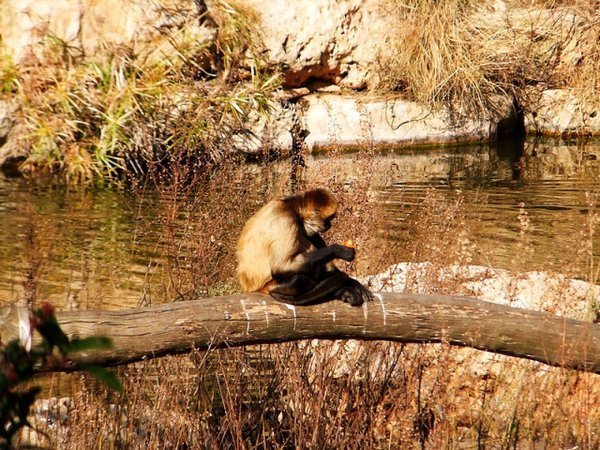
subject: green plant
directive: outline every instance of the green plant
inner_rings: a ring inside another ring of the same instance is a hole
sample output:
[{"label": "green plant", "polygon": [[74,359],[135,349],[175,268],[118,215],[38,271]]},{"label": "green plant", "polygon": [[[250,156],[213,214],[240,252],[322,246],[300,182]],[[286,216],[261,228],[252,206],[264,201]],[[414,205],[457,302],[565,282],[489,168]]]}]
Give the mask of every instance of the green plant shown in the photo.
[{"label": "green plant", "polygon": [[198,16],[190,17],[171,29],[161,30],[154,40],[142,45],[135,51],[108,45],[91,60],[85,60],[78,51],[55,37],[48,35],[40,52],[41,63],[33,69],[26,67],[17,74],[15,94],[23,108],[20,144],[30,151],[21,168],[26,173],[50,173],[62,175],[69,184],[119,182],[130,176],[142,176],[153,166],[174,164],[184,155],[188,162],[203,164],[222,161],[226,155],[235,130],[242,128],[253,111],[268,115],[272,108],[270,93],[279,86],[279,75],[267,68],[260,50],[260,37],[255,13],[234,3],[216,2],[209,12],[219,27],[214,41],[189,30],[197,29]]},{"label": "green plant", "polygon": [[240,73],[239,66],[249,65],[252,74],[263,71],[264,62],[261,56],[262,51],[259,27],[260,22],[256,12],[236,1],[217,0],[214,4],[212,16],[219,28],[216,38],[217,51],[221,64],[221,77],[228,82],[238,80]]},{"label": "green plant", "polygon": [[[98,337],[79,339],[69,339],[63,332],[54,315],[54,308],[48,303],[43,303],[41,307],[33,311],[29,321],[30,331],[19,339],[12,340],[0,350],[0,448],[9,448],[13,440],[22,428],[30,425],[28,417],[32,406],[41,389],[37,386],[22,389],[18,386],[34,377],[36,370],[50,366],[54,367],[62,365],[69,353],[88,350],[105,349],[112,345],[110,339]],[[115,390],[122,391],[122,387],[117,377],[102,367],[86,364],[82,368]],[[31,335],[34,330],[38,332],[42,339],[38,345],[31,347]]]},{"label": "green plant", "polygon": [[16,92],[18,88],[19,70],[10,56],[4,54],[0,54],[0,95],[5,94],[12,94]]}]

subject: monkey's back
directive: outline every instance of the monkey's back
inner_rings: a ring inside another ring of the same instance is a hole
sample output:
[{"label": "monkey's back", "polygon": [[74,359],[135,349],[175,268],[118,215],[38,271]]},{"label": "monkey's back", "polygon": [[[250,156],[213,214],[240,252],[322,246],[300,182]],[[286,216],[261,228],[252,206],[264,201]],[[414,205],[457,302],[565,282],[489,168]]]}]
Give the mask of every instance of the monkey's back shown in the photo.
[{"label": "monkey's back", "polygon": [[294,235],[297,228],[293,215],[288,210],[284,202],[280,200],[273,200],[265,205],[248,220],[243,228],[238,242],[236,255],[238,263],[237,273],[242,289],[246,292],[266,292],[265,286],[272,280],[272,265],[287,252],[289,254],[289,246],[294,244],[294,239],[289,239]]}]

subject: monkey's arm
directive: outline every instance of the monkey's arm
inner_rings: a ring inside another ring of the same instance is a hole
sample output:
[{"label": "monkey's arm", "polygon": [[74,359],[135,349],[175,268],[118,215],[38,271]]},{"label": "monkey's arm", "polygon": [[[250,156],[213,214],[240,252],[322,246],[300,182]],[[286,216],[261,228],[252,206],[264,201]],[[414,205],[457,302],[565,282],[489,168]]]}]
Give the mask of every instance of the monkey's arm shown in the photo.
[{"label": "monkey's arm", "polygon": [[321,235],[317,233],[311,236],[307,236],[307,238],[316,249],[319,249],[324,248],[327,246],[324,240]]},{"label": "monkey's arm", "polygon": [[355,258],[355,253],[354,249],[337,244],[333,244],[329,246],[314,250],[308,250],[297,254],[291,258],[283,261],[279,261],[275,260],[271,262],[272,274],[275,278],[280,277],[289,277],[296,274],[308,274],[317,272],[319,268],[336,259],[342,259],[347,261],[351,261]]}]

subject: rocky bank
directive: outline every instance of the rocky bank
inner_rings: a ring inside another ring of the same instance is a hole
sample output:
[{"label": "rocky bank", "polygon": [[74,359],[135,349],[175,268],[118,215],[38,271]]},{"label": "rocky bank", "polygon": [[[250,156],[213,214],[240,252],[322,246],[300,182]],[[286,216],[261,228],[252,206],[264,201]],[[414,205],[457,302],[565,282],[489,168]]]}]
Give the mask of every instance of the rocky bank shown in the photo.
[{"label": "rocky bank", "polygon": [[[597,103],[566,83],[560,88],[526,79],[527,103],[521,103],[508,91],[493,100],[493,112],[485,117],[460,117],[452,106],[435,109],[403,98],[402,92],[381,92],[377,87],[387,68],[381,62],[392,51],[401,51],[403,46],[397,44],[398,17],[390,13],[390,2],[374,0],[314,0],[301,2],[292,0],[241,0],[235,3],[250,12],[259,26],[262,51],[267,63],[281,72],[282,85],[273,101],[275,107],[269,118],[251,114],[244,129],[236,131],[234,142],[241,151],[255,152],[267,147],[288,152],[294,144],[293,133],[301,131],[308,149],[338,145],[410,145],[488,140],[522,126],[530,133],[553,134],[600,134],[600,116],[597,112]],[[40,51],[50,38],[90,62],[108,47],[124,47],[138,58],[162,58],[174,51],[173,40],[192,41],[208,46],[213,45],[222,27],[215,10],[228,5],[221,1],[164,0],[146,4],[133,0],[114,1],[66,0],[58,3],[48,0],[2,0],[0,19],[0,44],[7,60],[33,71],[40,62]],[[509,29],[515,40],[523,38],[523,30],[536,34],[535,25],[556,21],[554,36],[538,35],[535,40],[561,43],[561,50],[555,55],[556,65],[576,66],[584,60],[580,44],[589,37],[589,26],[584,17],[550,11],[509,7],[508,2],[483,2],[472,19],[472,28],[494,27],[506,35]],[[19,103],[10,94],[0,95],[0,164],[25,157],[28,151],[10,140],[19,126]]]}]

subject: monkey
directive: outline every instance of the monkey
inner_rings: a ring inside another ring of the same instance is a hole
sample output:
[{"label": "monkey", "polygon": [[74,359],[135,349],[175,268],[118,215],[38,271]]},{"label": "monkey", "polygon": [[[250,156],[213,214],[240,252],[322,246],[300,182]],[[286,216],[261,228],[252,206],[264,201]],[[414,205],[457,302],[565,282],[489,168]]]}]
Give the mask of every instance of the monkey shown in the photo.
[{"label": "monkey", "polygon": [[337,298],[353,306],[359,306],[373,299],[373,294],[359,282],[334,266],[333,260],[338,259],[352,261],[356,257],[354,248],[338,244],[327,245],[320,235],[330,229],[337,212],[338,204],[334,196],[326,189],[319,188],[294,194],[270,201],[255,213],[246,223],[242,231],[237,245],[238,277],[244,292],[264,292],[279,301],[294,305],[308,305],[323,302]]}]

